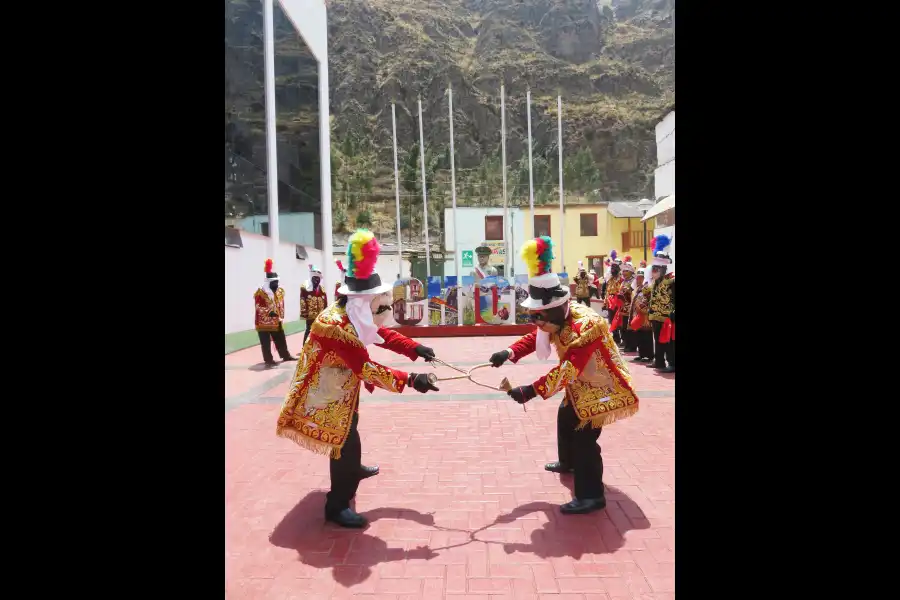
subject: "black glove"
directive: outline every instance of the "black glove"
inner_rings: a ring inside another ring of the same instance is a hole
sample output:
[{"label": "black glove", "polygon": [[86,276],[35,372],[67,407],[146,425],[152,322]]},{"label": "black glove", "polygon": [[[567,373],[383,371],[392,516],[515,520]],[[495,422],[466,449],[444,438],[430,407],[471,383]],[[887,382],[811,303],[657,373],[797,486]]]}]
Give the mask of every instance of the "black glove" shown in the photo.
[{"label": "black glove", "polygon": [[433,349],[420,344],[415,349],[416,354],[427,362],[429,362],[436,357]]},{"label": "black glove", "polygon": [[673,322],[671,323],[675,323],[675,312],[674,309],[669,315],[669,319]]},{"label": "black glove", "polygon": [[427,374],[422,374],[410,373],[409,375],[408,384],[421,393],[425,393],[430,390],[435,391],[439,391],[439,388],[436,387],[429,382]]},{"label": "black glove", "polygon": [[527,385],[514,388],[508,391],[507,394],[519,404],[523,404],[534,398],[537,395],[533,385]]},{"label": "black glove", "polygon": [[275,311],[271,311],[268,316],[271,317],[276,317],[277,315]]},{"label": "black glove", "polygon": [[508,350],[502,350],[491,355],[489,362],[491,363],[494,368],[500,367],[508,360],[510,355]]}]

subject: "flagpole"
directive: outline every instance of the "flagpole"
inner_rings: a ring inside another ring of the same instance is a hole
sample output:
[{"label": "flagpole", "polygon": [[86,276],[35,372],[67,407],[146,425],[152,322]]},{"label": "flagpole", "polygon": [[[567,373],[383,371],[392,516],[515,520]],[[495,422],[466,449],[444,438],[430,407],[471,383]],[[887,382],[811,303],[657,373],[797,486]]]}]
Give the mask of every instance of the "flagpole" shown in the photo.
[{"label": "flagpole", "polygon": [[424,151],[424,139],[422,114],[421,97],[419,97],[418,102],[420,140],[420,154],[422,181],[423,209],[424,209],[424,232],[426,265],[426,271],[427,277],[431,277],[429,240],[428,229],[428,216],[426,175]]},{"label": "flagpole", "polygon": [[397,237],[399,268],[399,278],[403,278],[402,269],[403,271],[401,222],[399,184],[398,161],[396,125],[395,105],[392,101],[392,118],[393,140],[393,152],[394,164],[395,186],[396,214]]},{"label": "flagpole", "polygon": [[[509,219],[507,195],[506,141],[505,100],[505,86],[501,83],[501,127],[502,167],[502,182],[503,204],[504,211],[503,215],[503,230],[505,234],[509,223]],[[504,246],[505,250],[504,263],[504,276],[508,278],[510,274],[509,265],[509,258],[510,256],[508,236],[504,234]]]},{"label": "flagpole", "polygon": [[[532,216],[532,229],[534,229],[533,225],[534,221],[534,201],[533,178],[532,145],[531,115],[530,112],[531,98],[530,87],[527,91],[527,118],[528,140],[529,175],[529,199],[530,213]],[[537,237],[536,232],[532,232],[532,237]]]},{"label": "flagpole", "polygon": [[453,104],[452,82],[449,88],[449,119],[450,141],[451,190],[452,198],[453,240],[452,240],[454,251],[454,273],[456,274],[458,284],[461,284],[460,261],[459,257],[458,236],[457,201],[455,183],[455,162],[454,139]]},{"label": "flagpole", "polygon": [[274,0],[263,0],[264,40],[264,86],[265,108],[266,149],[267,161],[267,186],[269,229],[269,255],[274,258],[280,240],[279,235],[279,214],[278,191],[277,158],[277,137],[276,126],[277,112],[275,96],[274,37]]},{"label": "flagpole", "polygon": [[565,271],[564,254],[564,201],[563,178],[563,152],[562,129],[562,108],[561,95],[558,95],[558,141],[559,163],[559,191],[560,213],[560,235],[559,239],[560,253],[560,263],[561,271]]}]

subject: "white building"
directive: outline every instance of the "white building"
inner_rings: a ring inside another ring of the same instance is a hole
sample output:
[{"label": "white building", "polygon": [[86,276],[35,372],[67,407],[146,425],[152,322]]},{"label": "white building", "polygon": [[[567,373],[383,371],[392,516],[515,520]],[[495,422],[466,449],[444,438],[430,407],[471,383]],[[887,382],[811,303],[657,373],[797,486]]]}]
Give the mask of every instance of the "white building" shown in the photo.
[{"label": "white building", "polygon": [[[275,11],[282,11],[317,62],[317,85],[319,140],[318,146],[319,156],[327,159],[319,161],[321,217],[311,229],[300,212],[294,223],[282,213],[277,220],[282,229],[290,229],[279,236],[277,226],[271,237],[250,233],[254,230],[262,232],[262,223],[268,223],[269,216],[249,217],[250,225],[246,231],[228,230],[226,219],[225,248],[225,334],[254,328],[253,292],[262,285],[264,278],[263,266],[266,258],[272,257],[286,292],[286,321],[299,319],[299,288],[307,277],[310,262],[323,269],[325,288],[331,292],[340,274],[326,249],[332,248],[331,177],[330,167],[329,88],[326,4],[321,0],[263,0],[264,14],[271,8]],[[279,214],[276,191],[267,186],[269,215]],[[306,241],[309,232],[318,230],[322,232],[307,244],[297,241],[299,235]],[[298,258],[296,244],[303,244],[307,258]],[[265,80],[274,86],[274,73],[267,73]],[[261,32],[266,29],[262,20],[254,29]],[[279,164],[277,160],[266,160],[264,164]],[[244,222],[234,224],[244,228]]]},{"label": "white building", "polygon": [[[658,165],[654,173],[654,190],[656,202],[670,197],[674,198],[675,190],[675,111],[673,110],[666,115],[656,126],[657,161]],[[657,235],[664,234],[672,240],[669,251],[674,264],[675,258],[675,210],[673,201],[673,207],[660,213],[656,217],[656,227],[654,233]]]},{"label": "white building", "polygon": [[[312,248],[316,248],[321,241],[320,221],[314,213],[306,212],[280,213],[278,219],[280,240]],[[269,215],[252,215],[235,220],[234,227],[246,231],[263,235],[269,237]]]},{"label": "white building", "polygon": [[[446,263],[445,270],[446,275],[455,275],[452,257],[455,251],[461,275],[468,276],[478,262],[473,250],[485,242],[496,250],[489,263],[497,268],[504,275],[527,274],[526,265],[519,255],[518,250],[526,240],[525,233],[525,210],[517,208],[509,208],[509,221],[504,233],[503,228],[504,208],[470,207],[457,207],[457,218],[459,230],[456,237],[459,248],[454,248],[454,237],[455,227],[452,207],[445,209],[445,248],[451,259]],[[512,273],[504,274],[504,265],[506,261],[506,247],[512,256]]]}]

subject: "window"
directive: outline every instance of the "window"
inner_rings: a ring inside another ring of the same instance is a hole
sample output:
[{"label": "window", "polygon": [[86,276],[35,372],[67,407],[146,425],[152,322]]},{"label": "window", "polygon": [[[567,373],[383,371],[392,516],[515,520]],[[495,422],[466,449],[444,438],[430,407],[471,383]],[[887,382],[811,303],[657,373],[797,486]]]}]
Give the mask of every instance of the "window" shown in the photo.
[{"label": "window", "polygon": [[269,223],[267,222],[263,222],[259,224],[262,226],[261,227],[262,235],[267,236],[269,236]]},{"label": "window", "polygon": [[547,236],[551,236],[551,215],[534,215],[534,222],[533,224],[535,237],[546,235]]},{"label": "window", "polygon": [[580,214],[580,233],[582,237],[593,236],[598,236],[598,215],[594,213],[592,214]]},{"label": "window", "polygon": [[503,240],[503,216],[485,216],[485,241],[499,240]]},{"label": "window", "polygon": [[225,226],[225,246],[241,248],[243,247],[242,239],[240,233],[240,231],[230,226]]}]

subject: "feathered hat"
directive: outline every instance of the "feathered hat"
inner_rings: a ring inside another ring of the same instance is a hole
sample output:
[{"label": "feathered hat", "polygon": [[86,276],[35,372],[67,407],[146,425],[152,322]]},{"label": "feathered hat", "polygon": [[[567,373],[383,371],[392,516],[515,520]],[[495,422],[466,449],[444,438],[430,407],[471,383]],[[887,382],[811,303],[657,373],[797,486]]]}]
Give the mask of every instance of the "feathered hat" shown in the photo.
[{"label": "feathered hat", "polygon": [[380,245],[372,232],[364,229],[359,229],[350,237],[347,252],[348,262],[345,273],[345,282],[338,291],[339,294],[350,296],[367,294],[374,295],[381,294],[392,289],[393,285],[382,283],[380,276],[374,271],[380,250]]},{"label": "feathered hat", "polygon": [[322,271],[317,267],[313,264],[309,265],[310,276],[317,276],[322,279]]},{"label": "feathered hat", "polygon": [[549,309],[566,304],[570,299],[570,293],[568,288],[563,288],[557,274],[551,272],[553,256],[553,242],[549,236],[541,236],[525,243],[522,247],[520,253],[528,268],[529,282],[529,296],[519,305],[529,310]]},{"label": "feathered hat", "polygon": [[279,280],[279,276],[273,269],[273,260],[269,257],[265,262],[265,268],[264,266],[265,275],[265,279],[266,283]]},{"label": "feathered hat", "polygon": [[641,268],[645,268],[647,265],[647,261],[642,259],[639,263],[639,267]]},{"label": "feathered hat", "polygon": [[618,254],[616,250],[614,248],[612,251],[611,249],[609,256],[611,260],[612,264],[621,264],[621,260],[618,258]]},{"label": "feathered hat", "polygon": [[342,263],[343,262],[339,259],[335,259],[335,263],[337,267],[341,273],[340,280],[341,283],[343,283],[346,274],[346,270]]},{"label": "feathered hat", "polygon": [[658,235],[651,240],[651,247],[654,257],[652,261],[652,266],[667,266],[673,263],[668,253],[665,251],[671,243],[670,238],[665,235]]},{"label": "feathered hat", "polygon": [[635,268],[632,263],[632,259],[631,255],[626,255],[622,264],[621,268],[623,272],[634,272]]}]

